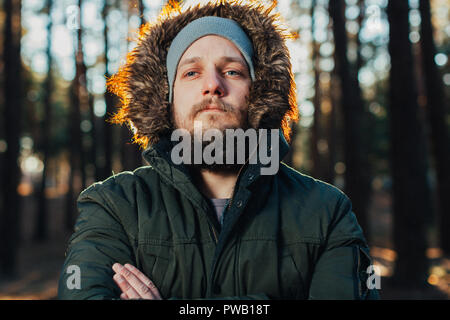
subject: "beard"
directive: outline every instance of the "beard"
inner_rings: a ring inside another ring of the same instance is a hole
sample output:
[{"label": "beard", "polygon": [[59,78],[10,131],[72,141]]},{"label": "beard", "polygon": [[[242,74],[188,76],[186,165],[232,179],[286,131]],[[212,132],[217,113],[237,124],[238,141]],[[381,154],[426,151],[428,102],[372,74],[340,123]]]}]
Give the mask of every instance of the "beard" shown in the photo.
[{"label": "beard", "polygon": [[[227,128],[232,130],[241,129],[245,131],[249,128],[247,117],[247,108],[238,108],[228,103],[223,102],[216,98],[212,97],[194,105],[185,122],[180,122],[173,118],[173,111],[172,114],[172,122],[175,126],[175,129],[187,129],[191,137],[191,146],[190,163],[185,164],[189,170],[203,170],[215,172],[237,172],[244,164],[242,158],[238,159],[238,154],[244,152],[244,160],[248,159],[250,150],[249,144],[249,139],[245,139],[244,146],[237,143],[237,137],[227,141]],[[214,112],[202,116],[207,120],[201,121],[202,125],[201,137],[197,136],[193,125],[190,125],[188,129],[186,123],[193,124],[197,115],[204,110],[211,104],[217,105],[223,113],[218,114]],[[210,129],[214,129],[221,133],[221,137],[222,141],[216,141],[217,135],[208,140],[203,139],[204,133]],[[203,160],[203,151],[208,147],[212,150],[211,155],[214,159],[219,160],[212,163],[205,163]],[[200,164],[195,162],[195,154],[198,150],[201,144],[202,160]],[[230,125],[224,124],[223,116],[236,119],[235,123]]]},{"label": "beard", "polygon": [[[244,129],[246,128],[228,128],[224,130],[220,131],[221,135],[212,138],[211,141],[200,140],[195,137],[195,135],[192,135],[191,144],[190,164],[186,165],[191,169],[198,170],[204,170],[214,172],[237,172],[242,167],[249,157],[250,151],[250,144],[248,139],[244,139],[245,143],[241,145],[236,142],[238,138],[234,136],[230,138],[227,135],[227,129]],[[196,144],[201,146],[202,156],[207,148],[211,149],[210,156],[214,159],[214,163],[206,163],[202,157],[201,163],[196,163],[194,155],[196,151]],[[243,158],[238,156],[243,152]],[[216,139],[220,139],[223,141],[216,141]]]}]

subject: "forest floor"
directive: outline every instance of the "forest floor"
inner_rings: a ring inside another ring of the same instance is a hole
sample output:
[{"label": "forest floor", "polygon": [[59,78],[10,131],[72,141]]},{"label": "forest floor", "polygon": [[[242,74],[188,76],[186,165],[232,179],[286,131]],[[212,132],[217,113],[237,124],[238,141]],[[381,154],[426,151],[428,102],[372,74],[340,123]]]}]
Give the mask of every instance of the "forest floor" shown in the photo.
[{"label": "forest floor", "polygon": [[[52,214],[48,219],[52,222],[49,232],[51,236],[49,240],[38,244],[32,240],[32,228],[31,223],[35,206],[33,198],[24,199],[24,207],[22,219],[22,240],[18,252],[17,262],[18,268],[14,277],[0,278],[0,300],[9,300],[16,299],[25,300],[56,299],[58,281],[64,259],[66,244],[70,234],[63,231],[63,216],[56,214],[61,210],[50,210]],[[429,287],[419,290],[400,288],[390,282],[395,265],[395,253],[392,249],[391,232],[390,198],[387,193],[379,192],[373,196],[370,212],[371,234],[375,235],[370,238],[371,254],[378,269],[377,273],[381,274],[381,286],[379,290],[381,299],[398,300],[407,300],[411,299],[420,300],[450,300],[450,257],[443,257],[439,249],[432,245],[427,252],[430,265],[428,281]],[[56,209],[63,205],[63,199],[53,199],[50,204]],[[431,236],[430,243],[436,242]]]}]

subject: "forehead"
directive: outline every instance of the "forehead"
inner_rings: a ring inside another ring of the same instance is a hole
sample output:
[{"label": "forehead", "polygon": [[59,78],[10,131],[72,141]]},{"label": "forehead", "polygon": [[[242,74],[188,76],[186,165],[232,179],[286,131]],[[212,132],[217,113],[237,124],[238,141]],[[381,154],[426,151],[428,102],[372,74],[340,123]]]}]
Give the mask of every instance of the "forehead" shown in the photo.
[{"label": "forehead", "polygon": [[178,66],[180,67],[191,58],[195,57],[200,58],[196,60],[200,60],[219,59],[223,57],[231,57],[241,61],[245,64],[245,60],[240,51],[233,42],[227,39],[220,36],[214,35],[207,35],[193,42],[184,53],[181,58]]}]

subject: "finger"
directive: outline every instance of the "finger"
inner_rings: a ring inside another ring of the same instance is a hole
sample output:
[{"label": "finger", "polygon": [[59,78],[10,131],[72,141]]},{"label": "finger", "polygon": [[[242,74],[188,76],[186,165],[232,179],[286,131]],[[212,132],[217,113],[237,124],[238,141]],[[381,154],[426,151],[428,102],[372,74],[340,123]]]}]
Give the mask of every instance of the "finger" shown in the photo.
[{"label": "finger", "polygon": [[[154,295],[152,293],[151,289],[145,284],[136,276],[130,270],[119,264],[114,264],[113,269],[117,270],[120,275],[125,278],[126,281],[131,288],[136,292],[137,292],[138,296],[137,298],[150,299],[155,299]],[[135,298],[129,295],[127,291],[125,291],[131,299]]]},{"label": "finger", "polygon": [[133,299],[138,299],[139,297],[139,295],[131,286],[126,280],[126,279],[119,274],[115,274],[113,277],[114,280],[121,290],[122,292],[122,294],[126,294],[128,298]]},{"label": "finger", "polygon": [[119,274],[115,274],[113,277],[113,278],[119,287],[122,291],[124,293],[128,296],[129,299],[137,299],[141,298],[139,294],[137,292],[129,283],[124,277]]},{"label": "finger", "polygon": [[151,285],[152,285],[151,281],[141,272],[133,266],[129,264],[125,264],[124,269],[126,270],[122,270],[122,274],[128,274],[128,280],[141,297],[147,299],[158,299],[156,295],[152,291]]},{"label": "finger", "polygon": [[150,288],[152,295],[153,293],[154,299],[156,299],[161,300],[162,298],[159,292],[159,291],[153,282],[143,273],[137,268],[130,264],[125,264],[124,266],[130,271],[143,283],[149,288]]},{"label": "finger", "polygon": [[120,296],[120,299],[124,300],[128,300],[129,299],[126,293],[122,293]]}]

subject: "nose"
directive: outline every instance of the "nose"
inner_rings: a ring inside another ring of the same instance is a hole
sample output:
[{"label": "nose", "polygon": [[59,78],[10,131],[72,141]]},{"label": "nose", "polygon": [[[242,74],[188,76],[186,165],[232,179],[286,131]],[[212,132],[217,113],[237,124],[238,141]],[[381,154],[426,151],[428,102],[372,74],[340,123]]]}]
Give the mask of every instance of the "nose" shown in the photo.
[{"label": "nose", "polygon": [[216,95],[217,97],[221,97],[225,95],[225,87],[223,83],[219,73],[215,70],[213,70],[206,73],[203,84],[202,93],[205,97],[209,95],[212,96]]}]

